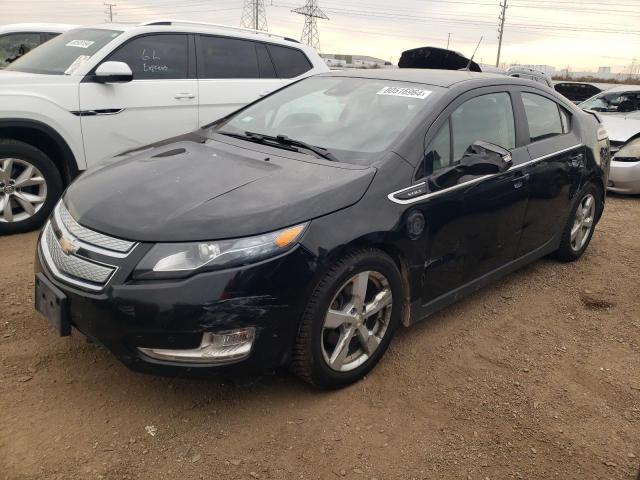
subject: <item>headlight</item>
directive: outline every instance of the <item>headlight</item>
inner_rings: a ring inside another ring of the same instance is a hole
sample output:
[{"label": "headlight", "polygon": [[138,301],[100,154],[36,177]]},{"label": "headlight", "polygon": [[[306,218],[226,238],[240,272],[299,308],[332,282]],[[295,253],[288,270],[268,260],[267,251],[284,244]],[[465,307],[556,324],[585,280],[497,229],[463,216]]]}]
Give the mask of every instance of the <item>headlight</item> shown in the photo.
[{"label": "headlight", "polygon": [[207,242],[183,243],[160,243],[155,245],[139,263],[134,273],[134,278],[139,279],[176,278],[186,277],[198,270],[216,270],[249,264],[284,253],[295,246],[307,227],[308,222],[266,234],[238,239]]},{"label": "headlight", "polygon": [[615,155],[612,159],[619,161],[640,161],[640,137],[624,145]]}]

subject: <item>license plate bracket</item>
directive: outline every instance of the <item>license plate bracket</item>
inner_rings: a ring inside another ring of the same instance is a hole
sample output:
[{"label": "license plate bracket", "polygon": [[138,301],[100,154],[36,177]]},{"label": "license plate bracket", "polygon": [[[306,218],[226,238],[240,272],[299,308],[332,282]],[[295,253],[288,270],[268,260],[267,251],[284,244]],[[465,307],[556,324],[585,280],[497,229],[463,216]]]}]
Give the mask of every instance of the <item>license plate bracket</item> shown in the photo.
[{"label": "license plate bracket", "polygon": [[42,273],[38,272],[35,277],[35,307],[37,311],[43,315],[54,328],[59,336],[69,336],[71,333],[71,324],[69,316],[68,300],[67,296],[45,277]]}]

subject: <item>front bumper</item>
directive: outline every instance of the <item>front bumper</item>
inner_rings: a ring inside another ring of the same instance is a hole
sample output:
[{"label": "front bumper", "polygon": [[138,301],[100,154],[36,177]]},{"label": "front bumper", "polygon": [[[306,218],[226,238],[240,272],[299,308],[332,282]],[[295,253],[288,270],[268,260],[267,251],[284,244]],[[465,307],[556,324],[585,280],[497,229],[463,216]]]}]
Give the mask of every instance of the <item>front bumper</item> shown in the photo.
[{"label": "front bumper", "polygon": [[[125,276],[119,278],[100,292],[92,292],[59,280],[48,268],[39,245],[35,261],[35,270],[45,275],[47,279],[67,296],[68,314],[73,327],[95,342],[105,347],[132,370],[163,375],[209,375],[213,373],[255,373],[274,369],[288,361],[308,293],[305,289],[313,275],[310,254],[300,246],[284,256],[241,268],[202,273],[182,280],[136,282]],[[206,333],[224,332],[251,327],[255,335],[248,357],[239,361],[219,362],[195,362],[162,360],[144,353],[144,349],[163,350],[198,350]]]},{"label": "front bumper", "polygon": [[640,194],[640,161],[636,162],[621,162],[614,159],[611,162],[610,172],[608,186],[608,190],[618,193],[629,194]]}]

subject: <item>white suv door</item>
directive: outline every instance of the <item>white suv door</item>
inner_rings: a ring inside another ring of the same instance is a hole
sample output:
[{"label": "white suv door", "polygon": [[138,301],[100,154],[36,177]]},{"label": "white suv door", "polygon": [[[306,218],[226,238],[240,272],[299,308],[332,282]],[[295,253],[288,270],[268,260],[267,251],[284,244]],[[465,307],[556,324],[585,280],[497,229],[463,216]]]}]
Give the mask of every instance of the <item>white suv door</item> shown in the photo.
[{"label": "white suv door", "polygon": [[125,62],[133,71],[133,81],[126,83],[97,83],[90,74],[80,85],[80,110],[83,139],[88,168],[103,159],[112,157],[122,152],[167,138],[190,132],[198,128],[198,86],[195,77],[195,65],[190,65],[190,37],[186,34],[152,34],[136,37],[128,41],[102,61]]},{"label": "white suv door", "polygon": [[224,37],[212,35],[199,35],[197,39],[198,75],[200,105],[199,115],[200,125],[208,124],[273,91],[290,82],[292,78],[299,76],[312,69],[313,65],[302,51],[294,48],[245,39]]}]

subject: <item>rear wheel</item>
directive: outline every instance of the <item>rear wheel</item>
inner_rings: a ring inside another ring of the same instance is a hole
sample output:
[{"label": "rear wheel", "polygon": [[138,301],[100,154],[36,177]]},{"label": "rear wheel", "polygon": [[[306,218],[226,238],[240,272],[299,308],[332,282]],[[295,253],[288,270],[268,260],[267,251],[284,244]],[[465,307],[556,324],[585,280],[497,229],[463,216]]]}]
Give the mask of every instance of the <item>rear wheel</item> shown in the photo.
[{"label": "rear wheel", "polygon": [[50,158],[38,149],[26,143],[14,140],[0,140],[0,234],[24,232],[39,228],[45,221],[62,192],[62,181],[59,173]]},{"label": "rear wheel", "polygon": [[573,261],[580,258],[589,245],[594,232],[597,217],[602,207],[602,200],[600,192],[594,184],[589,184],[582,190],[578,196],[578,200],[574,206],[566,224],[561,242],[560,247],[555,253],[555,257],[563,261]]},{"label": "rear wheel", "polygon": [[314,385],[325,388],[338,388],[359,380],[375,366],[386,350],[401,317],[402,280],[394,261],[382,252],[375,250],[363,250],[349,254],[332,266],[319,283],[310,299],[300,327],[294,353],[293,368],[296,374]]}]

